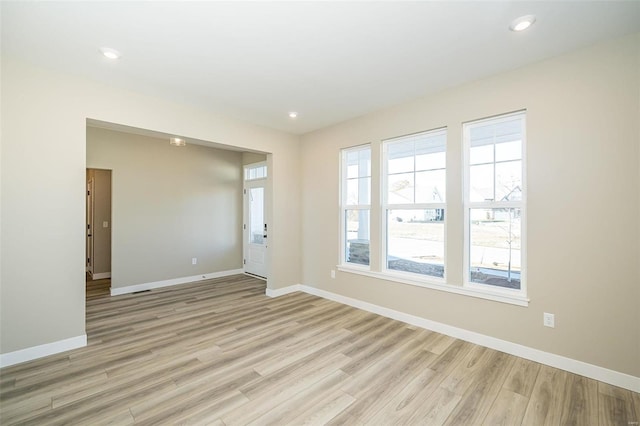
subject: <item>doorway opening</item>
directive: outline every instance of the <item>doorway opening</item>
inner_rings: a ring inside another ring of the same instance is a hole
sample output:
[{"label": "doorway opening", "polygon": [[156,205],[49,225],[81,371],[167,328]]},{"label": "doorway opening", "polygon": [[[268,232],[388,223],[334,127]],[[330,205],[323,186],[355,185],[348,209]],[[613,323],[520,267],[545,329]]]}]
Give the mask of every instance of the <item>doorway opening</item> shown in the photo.
[{"label": "doorway opening", "polygon": [[262,162],[244,165],[244,187],[243,194],[244,198],[243,249],[243,268],[245,273],[267,280],[268,275],[267,268],[268,242],[268,226],[265,215],[265,201],[267,174],[267,162]]},{"label": "doorway opening", "polygon": [[109,292],[110,288],[111,268],[111,190],[112,170],[86,168],[86,175],[86,264],[87,298],[91,294]]},{"label": "doorway opening", "polygon": [[[160,132],[87,119],[87,170],[112,170],[112,217],[118,229],[111,229],[111,220],[89,216],[86,226],[91,229],[93,238],[87,240],[87,258],[85,264],[89,279],[109,281],[110,296],[170,285],[210,279],[245,272],[245,259],[249,262],[246,272],[267,279],[272,275],[270,264],[272,257],[264,226],[270,226],[272,214],[272,178],[266,175],[267,167],[271,176],[272,154],[196,139],[187,139],[186,147],[176,148],[166,142],[171,136]],[[97,233],[102,231],[103,222],[109,222],[106,229],[111,231],[111,269],[99,269]],[[247,200],[253,200],[250,219],[244,219],[250,210],[244,206]],[[248,191],[252,197],[245,197],[245,166],[247,170]],[[158,159],[151,162],[146,160],[157,155]],[[93,211],[89,201],[86,212]]]}]

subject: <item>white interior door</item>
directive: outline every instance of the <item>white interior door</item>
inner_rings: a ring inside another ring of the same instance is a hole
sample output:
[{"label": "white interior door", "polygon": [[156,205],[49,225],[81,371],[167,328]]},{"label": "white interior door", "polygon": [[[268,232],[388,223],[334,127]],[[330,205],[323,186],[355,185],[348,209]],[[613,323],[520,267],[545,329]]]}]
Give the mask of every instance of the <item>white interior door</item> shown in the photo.
[{"label": "white interior door", "polygon": [[264,213],[265,189],[265,179],[245,181],[244,200],[244,224],[243,228],[244,240],[244,272],[262,277],[267,279],[267,262],[266,264],[268,231]]}]

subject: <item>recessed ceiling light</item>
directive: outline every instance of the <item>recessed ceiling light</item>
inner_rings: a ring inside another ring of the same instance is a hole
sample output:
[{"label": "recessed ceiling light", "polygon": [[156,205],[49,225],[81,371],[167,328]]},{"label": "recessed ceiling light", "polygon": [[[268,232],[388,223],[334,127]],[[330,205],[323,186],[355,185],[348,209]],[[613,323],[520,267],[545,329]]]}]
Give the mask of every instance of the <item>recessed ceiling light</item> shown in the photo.
[{"label": "recessed ceiling light", "polygon": [[184,146],[186,145],[186,141],[184,139],[176,137],[171,137],[170,140],[170,144],[174,146]]},{"label": "recessed ceiling light", "polygon": [[297,118],[298,114],[298,113],[293,111],[289,113],[289,117],[293,119],[296,118]]},{"label": "recessed ceiling light", "polygon": [[121,56],[120,52],[114,49],[104,47],[100,49],[101,53],[106,57],[110,59],[119,59]]},{"label": "recessed ceiling light", "polygon": [[535,15],[526,15],[518,18],[513,21],[510,25],[510,30],[517,32],[522,31],[528,28],[535,23],[536,19]]}]

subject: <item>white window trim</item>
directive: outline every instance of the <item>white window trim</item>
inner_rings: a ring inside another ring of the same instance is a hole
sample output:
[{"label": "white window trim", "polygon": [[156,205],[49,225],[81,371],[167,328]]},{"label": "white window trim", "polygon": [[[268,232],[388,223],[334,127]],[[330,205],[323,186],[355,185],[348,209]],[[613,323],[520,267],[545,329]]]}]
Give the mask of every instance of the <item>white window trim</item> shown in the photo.
[{"label": "white window trim", "polygon": [[[514,112],[463,123],[463,182],[464,236],[463,271],[463,288],[469,291],[477,292],[481,294],[505,294],[514,299],[527,302],[524,306],[528,306],[527,290],[527,211],[526,204],[527,200],[526,141],[526,110]],[[470,177],[470,148],[469,125],[482,123],[490,121],[496,123],[507,121],[515,116],[521,117],[523,125],[522,145],[521,150],[522,174],[522,201],[471,202],[469,198],[470,185],[469,181]],[[521,208],[521,259],[520,290],[510,289],[470,282],[470,220],[469,211],[473,208],[506,208]]]},{"label": "white window trim", "polygon": [[[399,282],[429,287],[431,285],[440,286],[444,285],[450,287],[447,283],[448,260],[447,251],[447,231],[448,217],[447,201],[448,199],[445,194],[445,203],[387,204],[387,198],[388,194],[387,189],[388,184],[387,153],[387,142],[404,137],[421,134],[444,132],[448,145],[448,136],[447,127],[441,127],[433,129],[391,138],[381,141],[380,146],[381,171],[380,182],[380,198],[381,202],[380,211],[380,237],[379,258],[381,259],[380,272],[375,272],[379,278],[388,279]],[[444,270],[443,277],[439,277],[399,271],[388,268],[387,251],[387,243],[388,237],[387,233],[388,219],[387,214],[388,210],[403,210],[420,209],[445,209],[443,253],[444,258],[443,263]],[[447,152],[447,145],[445,145],[445,159]],[[447,170],[445,166],[445,180],[447,175]]]},{"label": "white window trim", "polygon": [[400,283],[441,291],[509,304],[525,307],[529,305],[529,299],[521,294],[512,290],[499,288],[499,287],[487,289],[483,288],[479,289],[474,286],[466,286],[441,282],[436,282],[433,280],[428,280],[420,279],[417,274],[405,274],[395,271],[378,272],[350,265],[336,265],[337,270],[348,273],[370,277],[382,280]]},{"label": "white window trim", "polygon": [[[349,205],[346,201],[346,189],[345,185],[347,173],[346,153],[350,151],[355,151],[368,148],[371,152],[372,148],[371,144],[364,144],[340,149],[339,157],[339,208],[340,220],[339,233],[340,250],[338,254],[338,266],[353,268],[356,270],[369,271],[371,268],[371,256],[369,260],[369,265],[364,265],[346,262],[346,219],[345,214],[347,210],[368,210],[371,218],[371,199],[369,204],[363,204]],[[371,183],[371,171],[369,177]],[[370,186],[370,198],[372,188]],[[371,235],[371,228],[368,233]],[[371,253],[371,244],[370,251]]]}]

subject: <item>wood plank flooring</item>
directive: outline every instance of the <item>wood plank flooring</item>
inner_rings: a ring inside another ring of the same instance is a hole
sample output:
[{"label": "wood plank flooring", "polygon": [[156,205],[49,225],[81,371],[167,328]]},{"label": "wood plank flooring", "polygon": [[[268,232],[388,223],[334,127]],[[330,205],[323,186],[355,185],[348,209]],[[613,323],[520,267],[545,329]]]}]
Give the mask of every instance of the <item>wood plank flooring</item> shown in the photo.
[{"label": "wood plank flooring", "polygon": [[87,324],[89,346],[0,370],[0,423],[4,425],[196,424],[227,425],[288,425],[311,424],[352,425],[633,425],[640,420],[640,395],[602,383],[382,317],[300,292],[273,299],[266,297],[264,282],[247,276],[237,276],[110,298],[108,279],[87,284]]}]

